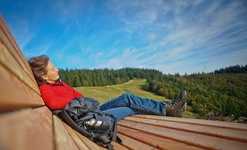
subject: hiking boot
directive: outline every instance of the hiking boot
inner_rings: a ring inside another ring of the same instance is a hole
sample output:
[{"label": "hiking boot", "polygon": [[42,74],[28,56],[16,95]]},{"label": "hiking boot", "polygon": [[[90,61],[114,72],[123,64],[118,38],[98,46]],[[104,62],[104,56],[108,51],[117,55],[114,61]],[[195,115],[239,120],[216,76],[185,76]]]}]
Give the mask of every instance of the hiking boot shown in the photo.
[{"label": "hiking boot", "polygon": [[164,105],[166,110],[166,114],[167,116],[178,117],[182,117],[182,115],[186,108],[187,103],[186,101],[187,97],[186,99],[187,94],[185,90],[182,90],[177,98],[171,102],[163,102]]}]

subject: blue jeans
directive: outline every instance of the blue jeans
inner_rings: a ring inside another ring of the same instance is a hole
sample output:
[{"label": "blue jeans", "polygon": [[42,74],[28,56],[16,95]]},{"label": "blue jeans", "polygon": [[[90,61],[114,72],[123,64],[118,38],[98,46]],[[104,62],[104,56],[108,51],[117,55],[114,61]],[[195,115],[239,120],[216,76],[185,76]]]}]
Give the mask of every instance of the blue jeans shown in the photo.
[{"label": "blue jeans", "polygon": [[107,113],[111,114],[119,121],[125,118],[126,117],[137,114],[144,114],[161,115],[165,115],[164,111],[165,111],[164,105],[162,102],[158,102],[151,99],[143,98],[137,96],[130,93],[124,93],[124,94],[105,103],[100,106],[100,110]]}]

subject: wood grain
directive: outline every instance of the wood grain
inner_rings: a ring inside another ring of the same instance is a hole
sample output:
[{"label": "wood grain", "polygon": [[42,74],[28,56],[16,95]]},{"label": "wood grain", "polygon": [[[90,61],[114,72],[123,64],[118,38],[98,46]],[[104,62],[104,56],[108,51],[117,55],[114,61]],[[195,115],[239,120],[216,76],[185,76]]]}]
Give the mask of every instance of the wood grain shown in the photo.
[{"label": "wood grain", "polygon": [[37,87],[37,84],[33,76],[30,68],[27,61],[22,52],[19,48],[10,31],[7,26],[4,22],[2,17],[0,15],[0,41],[1,45],[0,50],[0,61],[2,64],[3,65],[11,71],[21,80],[29,86],[35,91],[39,93],[39,91]]},{"label": "wood grain", "polygon": [[76,143],[70,135],[68,131],[65,127],[63,123],[57,116],[53,115],[54,131],[55,144],[56,150],[79,150],[79,148],[78,148]]},{"label": "wood grain", "polygon": [[53,148],[52,120],[51,122],[52,117],[51,112],[45,107],[40,107],[42,108],[32,109],[26,109],[14,112],[3,114],[0,115],[0,134],[1,132],[0,141],[0,149],[3,150],[34,150],[32,149],[41,150],[52,150]]},{"label": "wood grain", "polygon": [[156,148],[144,143],[139,141],[138,139],[134,139],[126,136],[120,133],[117,135],[123,140],[122,145],[129,149],[138,150],[155,150]]},{"label": "wood grain", "polygon": [[76,144],[79,149],[88,150],[90,150],[86,145],[79,137],[75,132],[77,132],[65,123],[63,123],[65,127],[74,141],[75,141]]},{"label": "wood grain", "polygon": [[[153,125],[154,127],[157,126],[173,129],[174,129],[187,132],[200,134],[212,136],[222,138],[234,140],[238,141],[247,142],[247,130],[245,130],[234,128],[228,128],[226,125],[223,129],[223,127],[226,122],[217,122],[220,126],[213,125],[215,126],[208,125],[206,123],[202,125],[188,122],[187,123],[181,122],[172,122],[163,120],[159,120],[150,118],[141,118],[133,117],[131,118],[126,118],[126,120],[135,122]],[[240,124],[236,124],[236,126]],[[199,121],[201,120],[196,120]]]},{"label": "wood grain", "polygon": [[32,91],[34,90],[30,90],[30,88],[10,72],[4,67],[0,65],[0,84],[1,82],[0,91],[1,91],[0,98],[0,112],[2,111],[18,109],[28,107],[35,107],[42,106],[45,104],[44,103],[40,95],[39,95],[35,92]]},{"label": "wood grain", "polygon": [[128,128],[121,126],[118,127],[118,132],[121,134],[125,135],[127,137],[135,139],[146,144],[157,148],[163,150],[168,149],[185,150],[198,150],[203,149],[198,147],[197,147],[186,144],[172,140],[168,139],[158,136],[144,132]]},{"label": "wood grain", "polygon": [[207,149],[236,149],[241,150],[239,149],[244,149],[247,147],[247,143],[246,142],[236,141],[231,140],[207,135],[184,131],[168,128],[157,126],[150,124],[139,123],[127,120],[124,120],[120,122],[119,121],[119,125],[124,127],[127,128],[134,129],[140,131],[148,133],[146,134],[151,134],[156,136],[161,137],[172,140],[182,143],[194,146]]}]

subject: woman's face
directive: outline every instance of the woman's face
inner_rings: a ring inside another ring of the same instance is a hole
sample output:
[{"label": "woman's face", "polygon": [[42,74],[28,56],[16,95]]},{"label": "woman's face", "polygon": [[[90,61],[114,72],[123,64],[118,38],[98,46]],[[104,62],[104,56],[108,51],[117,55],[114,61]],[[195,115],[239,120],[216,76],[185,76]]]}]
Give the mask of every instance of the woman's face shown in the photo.
[{"label": "woman's face", "polygon": [[59,73],[58,75],[59,70],[55,67],[51,61],[48,61],[48,64],[46,68],[47,70],[47,74],[42,77],[49,83],[55,83],[56,80],[59,79]]}]

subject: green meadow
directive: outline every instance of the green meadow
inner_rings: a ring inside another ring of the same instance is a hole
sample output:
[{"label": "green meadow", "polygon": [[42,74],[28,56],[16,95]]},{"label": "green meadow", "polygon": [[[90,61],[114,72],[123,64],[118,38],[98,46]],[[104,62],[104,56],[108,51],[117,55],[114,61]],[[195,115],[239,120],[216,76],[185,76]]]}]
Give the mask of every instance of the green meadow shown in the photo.
[{"label": "green meadow", "polygon": [[[170,100],[166,98],[144,90],[141,87],[145,85],[146,81],[145,79],[134,79],[136,80],[131,80],[125,83],[116,85],[103,86],[85,87],[76,87],[75,89],[81,93],[86,97],[91,97],[98,100],[101,104],[118,96],[126,92],[128,92],[134,94],[138,96],[147,98],[152,99],[158,101],[170,101]],[[187,107],[187,111],[184,113],[183,117],[190,118],[195,118],[195,114],[194,114],[190,112],[189,113],[190,107]]]}]

